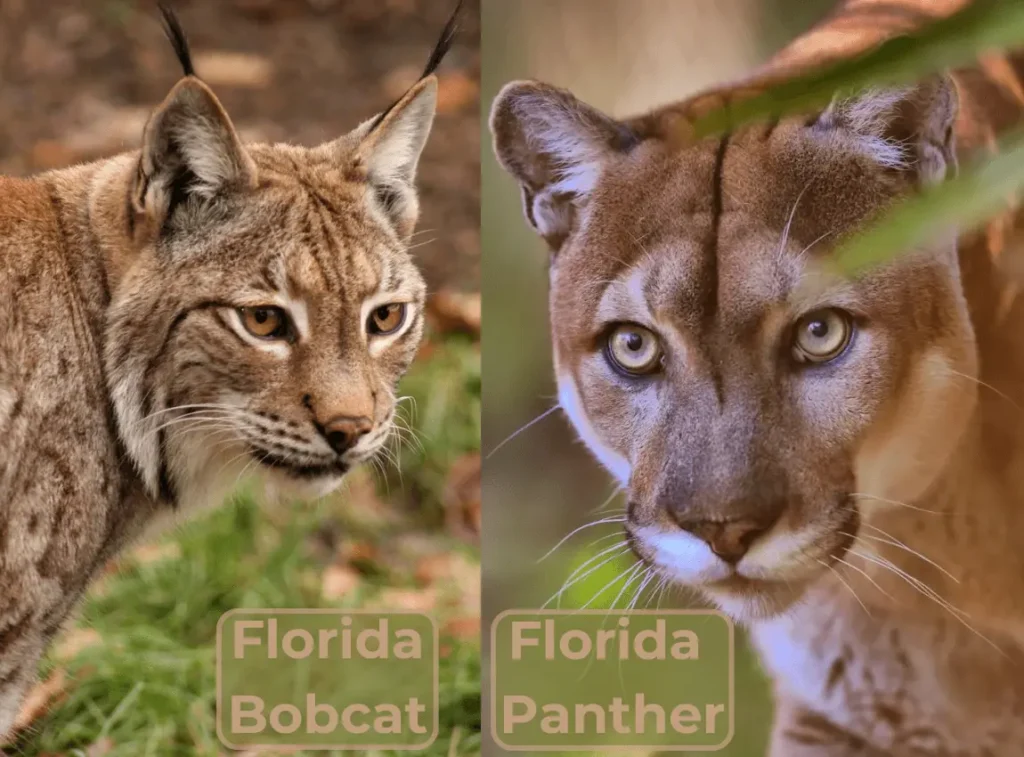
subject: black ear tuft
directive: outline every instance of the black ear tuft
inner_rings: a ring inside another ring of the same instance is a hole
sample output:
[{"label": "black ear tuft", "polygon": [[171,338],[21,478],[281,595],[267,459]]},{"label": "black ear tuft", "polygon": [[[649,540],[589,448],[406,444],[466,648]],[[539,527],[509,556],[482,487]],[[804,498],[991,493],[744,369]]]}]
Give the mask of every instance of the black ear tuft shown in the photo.
[{"label": "black ear tuft", "polygon": [[[457,20],[463,4],[463,0],[458,0],[457,4],[445,25],[440,36],[431,53],[420,79],[421,80],[433,74],[439,66],[451,47],[458,31]],[[401,99],[401,98],[377,116],[370,125],[369,131],[375,130]]]},{"label": "black ear tuft", "polygon": [[164,31],[172,45],[186,76],[196,76],[191,57],[187,37],[176,15],[167,3],[159,2],[158,7],[162,15]]},{"label": "black ear tuft", "polygon": [[446,24],[431,54],[420,78],[425,78],[434,73],[451,47],[458,29],[457,20],[463,4],[463,0],[459,0]]}]

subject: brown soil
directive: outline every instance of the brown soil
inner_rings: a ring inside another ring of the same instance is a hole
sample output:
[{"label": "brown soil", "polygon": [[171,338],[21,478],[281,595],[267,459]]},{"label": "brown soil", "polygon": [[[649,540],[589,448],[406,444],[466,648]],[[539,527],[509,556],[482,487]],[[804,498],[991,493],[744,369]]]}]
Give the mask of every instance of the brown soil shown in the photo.
[{"label": "brown soil", "polygon": [[[198,73],[212,85],[245,138],[312,145],[338,136],[385,107],[415,80],[454,3],[437,0],[179,0],[173,3],[191,40]],[[158,22],[155,3],[126,0],[0,0],[0,173],[22,175],[105,156],[136,147],[149,109],[159,102],[181,73]],[[479,290],[479,1],[466,0],[458,40],[441,69],[439,112],[419,173],[423,210],[417,252],[432,289]]]}]

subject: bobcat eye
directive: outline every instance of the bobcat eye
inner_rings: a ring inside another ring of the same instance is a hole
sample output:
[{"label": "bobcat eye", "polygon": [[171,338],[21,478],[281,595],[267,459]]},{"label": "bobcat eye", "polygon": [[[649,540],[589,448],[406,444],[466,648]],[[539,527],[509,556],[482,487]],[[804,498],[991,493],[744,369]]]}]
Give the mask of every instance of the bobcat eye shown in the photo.
[{"label": "bobcat eye", "polygon": [[281,308],[270,306],[266,307],[244,307],[238,309],[243,325],[250,334],[261,339],[282,339],[286,337],[288,332],[288,323],[287,316]]},{"label": "bobcat eye", "polygon": [[795,359],[801,362],[823,363],[834,359],[843,353],[849,344],[853,331],[851,316],[846,312],[834,309],[822,309],[808,314],[799,319],[796,324],[793,349]]},{"label": "bobcat eye", "polygon": [[641,375],[651,373],[658,369],[661,364],[662,350],[658,337],[650,330],[634,324],[621,324],[612,331],[607,340],[606,355],[614,367],[630,375]]},{"label": "bobcat eye", "polygon": [[403,325],[406,315],[406,305],[402,303],[393,303],[377,307],[371,312],[367,324],[367,330],[371,335],[380,336],[394,333]]}]

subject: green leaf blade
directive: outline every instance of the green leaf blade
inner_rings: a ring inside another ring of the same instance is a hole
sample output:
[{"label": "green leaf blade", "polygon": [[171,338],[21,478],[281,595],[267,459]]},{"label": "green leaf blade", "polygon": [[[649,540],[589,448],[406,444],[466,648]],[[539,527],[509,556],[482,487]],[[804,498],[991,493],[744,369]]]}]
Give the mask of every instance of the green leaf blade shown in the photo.
[{"label": "green leaf blade", "polygon": [[698,118],[694,123],[695,137],[702,138],[729,131],[756,120],[795,114],[826,106],[838,92],[849,92],[872,86],[907,84],[934,72],[971,63],[981,54],[1014,48],[1024,43],[1024,3],[1017,0],[977,0],[954,15],[935,21],[912,35],[895,37],[860,55],[831,63],[769,86],[761,93],[729,103]]},{"label": "green leaf blade", "polygon": [[1006,141],[1002,150],[978,163],[958,177],[897,204],[863,232],[853,237],[837,250],[834,262],[842,273],[852,275],[891,259],[901,253],[923,245],[933,238],[940,227],[955,227],[962,233],[975,228],[1006,208],[1014,195],[1024,188],[1024,134]]}]

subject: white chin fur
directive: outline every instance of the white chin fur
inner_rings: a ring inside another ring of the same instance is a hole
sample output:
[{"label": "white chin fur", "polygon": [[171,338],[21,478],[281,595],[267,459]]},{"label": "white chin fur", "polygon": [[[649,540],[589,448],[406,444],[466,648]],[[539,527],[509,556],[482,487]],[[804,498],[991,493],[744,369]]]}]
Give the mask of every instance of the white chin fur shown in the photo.
[{"label": "white chin fur", "polygon": [[225,445],[200,433],[172,434],[167,440],[171,473],[177,489],[177,496],[181,510],[189,512],[221,506],[245,481],[254,479],[260,484],[261,494],[267,500],[278,501],[294,499],[317,499],[337,489],[343,480],[343,475],[337,474],[314,478],[301,478],[258,464],[243,443]]},{"label": "white chin fur", "polygon": [[702,590],[711,602],[737,622],[745,624],[752,624],[771,620],[780,617],[793,607],[802,594],[801,587],[784,584],[773,584],[770,591],[743,592],[745,593],[706,590]]},{"label": "white chin fur", "polygon": [[269,502],[275,503],[298,499],[314,500],[325,496],[338,489],[345,477],[341,474],[334,474],[322,477],[309,479],[301,479],[293,477],[282,471],[271,470],[261,467],[258,476],[262,484],[264,498]]}]

